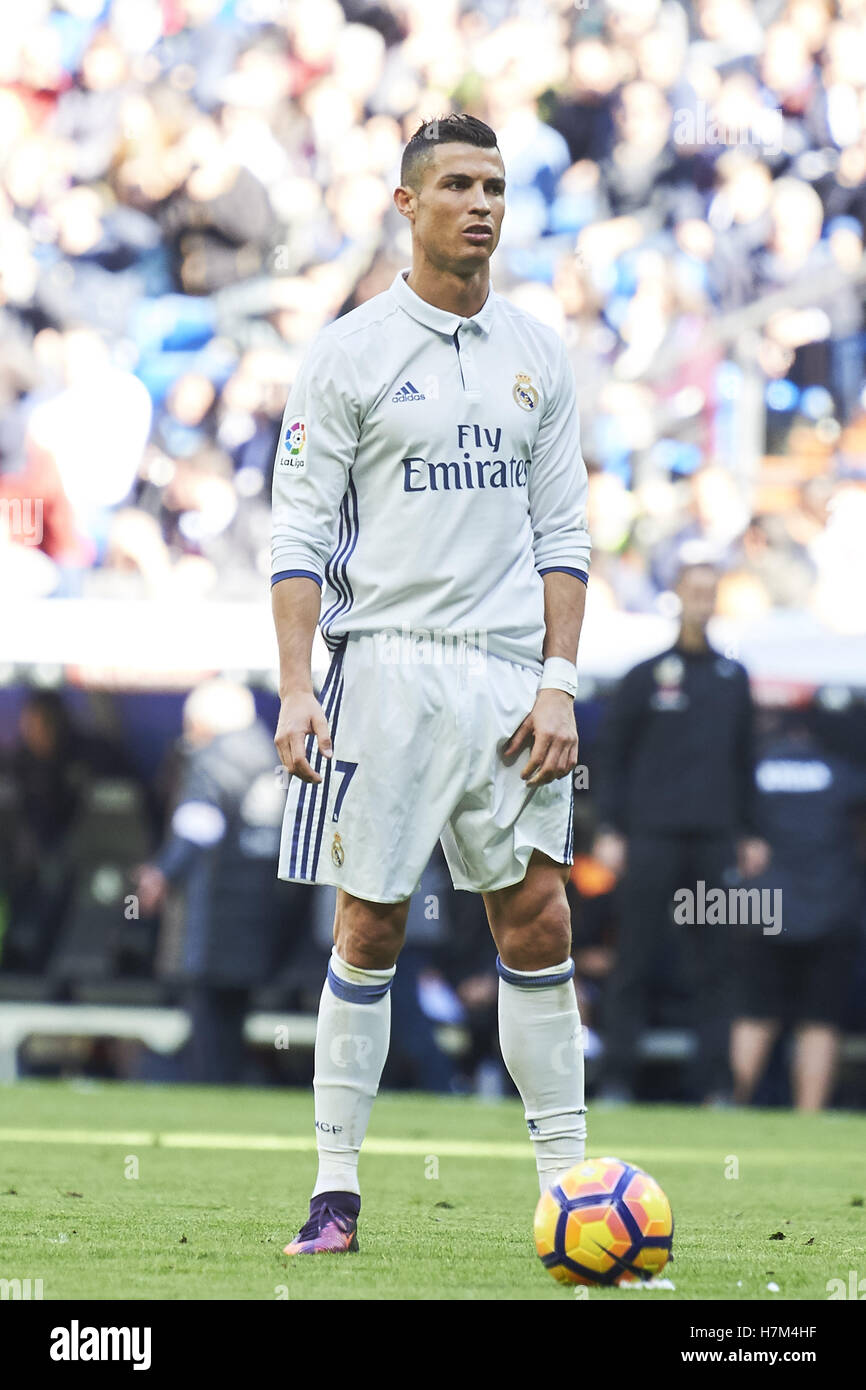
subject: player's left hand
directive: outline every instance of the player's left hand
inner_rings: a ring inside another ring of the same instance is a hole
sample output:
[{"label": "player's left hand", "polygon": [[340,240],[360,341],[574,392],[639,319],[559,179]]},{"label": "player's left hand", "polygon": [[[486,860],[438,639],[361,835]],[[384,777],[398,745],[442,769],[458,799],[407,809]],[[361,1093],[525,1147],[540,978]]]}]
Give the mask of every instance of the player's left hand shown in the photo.
[{"label": "player's left hand", "polygon": [[577,764],[578,742],[573,700],[566,692],[555,689],[540,690],[532,709],[516,730],[502,751],[503,760],[509,764],[527,744],[531,745],[530,757],[520,777],[532,788],[540,786],[569,775]]}]

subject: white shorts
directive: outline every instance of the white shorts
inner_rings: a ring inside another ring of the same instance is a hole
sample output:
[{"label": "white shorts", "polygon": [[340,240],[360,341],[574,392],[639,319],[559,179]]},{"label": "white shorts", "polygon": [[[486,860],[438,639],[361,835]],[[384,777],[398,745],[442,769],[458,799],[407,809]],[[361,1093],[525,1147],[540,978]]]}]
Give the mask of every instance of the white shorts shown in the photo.
[{"label": "white shorts", "polygon": [[534,704],[540,676],[531,669],[465,646],[444,648],[402,637],[371,634],[346,638],[336,652],[319,697],[331,729],[333,757],[325,760],[308,738],[307,755],[324,780],[317,785],[290,778],[282,832],[278,878],[334,885],[365,901],[397,902],[413,895],[439,838],[455,889],[491,891],[522,881],[533,848],[564,864],[572,863],[574,783],[571,775],[531,790],[519,777],[529,755],[528,747],[507,767],[500,752]]}]

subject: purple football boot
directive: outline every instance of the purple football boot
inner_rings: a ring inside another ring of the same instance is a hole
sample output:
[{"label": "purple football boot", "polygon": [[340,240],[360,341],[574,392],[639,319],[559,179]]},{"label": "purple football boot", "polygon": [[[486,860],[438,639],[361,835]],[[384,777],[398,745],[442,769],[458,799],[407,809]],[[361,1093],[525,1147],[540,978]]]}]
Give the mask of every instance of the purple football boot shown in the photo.
[{"label": "purple football boot", "polygon": [[326,1192],[313,1197],[310,1203],[310,1216],[293,1241],[284,1248],[284,1254],[291,1255],[322,1253],[344,1253],[357,1251],[359,1247],[356,1232],[360,1206],[360,1197],[355,1194],[343,1192]]}]

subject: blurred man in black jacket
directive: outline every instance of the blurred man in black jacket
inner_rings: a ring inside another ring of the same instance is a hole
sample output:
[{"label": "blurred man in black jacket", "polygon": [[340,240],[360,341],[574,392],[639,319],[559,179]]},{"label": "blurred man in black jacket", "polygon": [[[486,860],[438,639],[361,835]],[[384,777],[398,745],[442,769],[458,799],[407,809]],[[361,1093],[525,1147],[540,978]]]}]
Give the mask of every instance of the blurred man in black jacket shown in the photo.
[{"label": "blurred man in black jacket", "polygon": [[[617,957],[607,994],[605,1028],[605,1094],[611,1099],[630,1099],[638,1041],[647,1016],[647,993],[676,891],[704,882],[707,891],[764,871],[769,853],[755,828],[751,698],[745,668],[709,646],[706,630],[716,604],[717,574],[709,564],[691,564],[681,569],[676,589],[681,602],[681,628],[673,648],[635,667],[625,676],[612,699],[601,738],[598,801],[600,825],[594,854],[622,879]],[[688,925],[680,936],[699,1046],[690,1087],[695,1099],[708,1099],[727,1094],[730,960],[727,926]]]},{"label": "blurred man in black jacket", "polygon": [[161,905],[169,883],[183,883],[187,894],[182,969],[192,1024],[188,1079],[197,1082],[232,1083],[242,1079],[243,1027],[252,989],[268,981],[278,954],[281,898],[275,885],[284,796],[276,765],[271,734],[257,716],[251,691],[222,678],[203,683],[192,692],[184,705],[184,742],[187,754],[167,839],[152,861],[136,871],[141,912],[147,916]]}]

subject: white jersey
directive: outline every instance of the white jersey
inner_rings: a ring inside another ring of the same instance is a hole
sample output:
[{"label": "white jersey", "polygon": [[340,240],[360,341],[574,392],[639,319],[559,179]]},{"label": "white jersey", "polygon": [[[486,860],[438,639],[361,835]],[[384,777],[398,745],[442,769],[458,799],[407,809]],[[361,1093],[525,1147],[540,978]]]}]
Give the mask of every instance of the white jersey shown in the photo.
[{"label": "white jersey", "polygon": [[552,569],[570,570],[586,581],[591,550],[585,517],[587,491],[572,373],[563,345],[553,330],[491,291],[481,311],[469,319],[435,307],[413,293],[400,272],[388,290],[324,328],[309,349],[286,404],[273,478],[272,582],[304,573],[323,586],[320,629],[332,649],[346,636],[385,631],[458,635],[485,646],[493,655],[540,670],[545,627],[542,575]]}]

